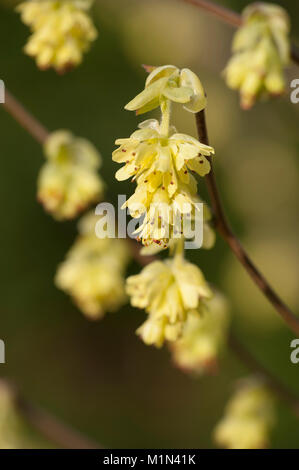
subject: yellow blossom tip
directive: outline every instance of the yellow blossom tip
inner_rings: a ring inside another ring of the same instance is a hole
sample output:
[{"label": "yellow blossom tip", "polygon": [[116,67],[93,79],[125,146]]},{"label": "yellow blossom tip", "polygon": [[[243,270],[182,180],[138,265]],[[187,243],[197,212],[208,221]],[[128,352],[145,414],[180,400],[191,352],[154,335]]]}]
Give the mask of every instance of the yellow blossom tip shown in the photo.
[{"label": "yellow blossom tip", "polygon": [[204,90],[198,77],[190,69],[179,69],[175,66],[171,65],[158,66],[160,67],[145,66],[145,69],[150,73],[146,79],[144,90],[126,105],[124,109],[135,111],[137,115],[150,111],[163,104],[163,101],[168,100],[183,104],[185,109],[190,112],[195,113],[205,108],[206,104],[206,98]]}]

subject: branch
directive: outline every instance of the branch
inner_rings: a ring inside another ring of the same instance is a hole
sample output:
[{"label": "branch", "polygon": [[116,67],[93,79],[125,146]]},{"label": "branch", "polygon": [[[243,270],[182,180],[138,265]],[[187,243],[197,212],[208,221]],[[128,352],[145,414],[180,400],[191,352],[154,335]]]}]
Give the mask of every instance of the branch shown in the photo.
[{"label": "branch", "polygon": [[[260,273],[231,229],[225,215],[219,193],[213,170],[212,159],[207,157],[212,168],[205,178],[215,218],[215,224],[216,228],[255,283],[283,319],[294,333],[299,334],[299,317],[295,316],[289,308],[284,303],[268,282],[264,276]],[[196,114],[196,122],[199,139],[204,144],[209,145],[209,141],[207,132],[205,116],[204,110]]]},{"label": "branch", "polygon": [[1,383],[5,384],[11,392],[16,409],[23,417],[30,424],[46,438],[64,448],[71,449],[97,449],[102,448],[99,444],[91,440],[59,420],[48,412],[37,406],[24,397],[16,387],[7,380],[1,378]]},{"label": "branch", "polygon": [[5,101],[2,105],[11,116],[36,140],[41,144],[43,144],[47,138],[49,133],[47,129],[29,112],[28,112],[20,102],[6,89],[5,92]]},{"label": "branch", "polygon": [[[183,2],[191,4],[207,12],[216,17],[222,21],[236,28],[240,27],[242,24],[242,19],[241,15],[232,10],[217,4],[211,1],[207,0],[182,0]],[[291,57],[294,63],[299,64],[299,48],[295,44],[291,43]]]}]

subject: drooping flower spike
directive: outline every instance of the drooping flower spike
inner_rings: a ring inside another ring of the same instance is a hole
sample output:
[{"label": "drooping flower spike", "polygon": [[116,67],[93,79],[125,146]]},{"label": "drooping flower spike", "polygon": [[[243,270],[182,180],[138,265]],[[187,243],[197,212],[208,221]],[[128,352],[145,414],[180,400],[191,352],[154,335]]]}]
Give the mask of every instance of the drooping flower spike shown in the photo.
[{"label": "drooping flower spike", "polygon": [[225,415],[215,428],[214,435],[216,442],[219,446],[231,449],[261,449],[269,446],[269,434],[275,420],[274,400],[271,393],[261,379],[253,377],[240,383],[235,393],[228,403],[225,411]]},{"label": "drooping flower spike", "polygon": [[198,112],[205,108],[206,104],[206,96],[202,85],[198,77],[190,70],[185,68],[181,70],[172,65],[167,65],[158,67],[151,67],[151,72],[148,76],[145,83],[145,89],[126,105],[125,109],[132,111],[136,111],[136,114],[142,114],[159,107],[163,100],[168,100],[182,104],[187,111],[194,113]]},{"label": "drooping flower spike", "polygon": [[[212,297],[212,292],[199,268],[185,260],[183,253],[185,238],[191,238],[192,227],[198,219],[203,223],[204,247],[211,247],[214,241],[214,234],[208,223],[211,216],[208,208],[202,204],[197,192],[197,182],[193,174],[204,176],[210,171],[210,163],[208,158],[214,154],[214,149],[185,134],[178,133],[171,123],[170,116],[172,102],[182,103],[187,111],[198,112],[206,106],[205,94],[201,83],[194,73],[187,69],[180,70],[173,65],[151,68],[143,91],[127,105],[125,109],[134,110],[139,114],[149,111],[159,106],[161,110],[161,122],[151,119],[139,124],[139,129],[128,138],[116,140],[117,149],[113,152],[113,160],[124,165],[116,174],[118,181],[130,178],[137,183],[134,194],[126,201],[123,207],[128,207],[133,218],[143,217],[142,223],[135,232],[144,245],[142,253],[147,254],[169,247],[172,258],[161,261],[154,261],[143,269],[140,274],[127,278],[126,290],[133,306],[144,309],[149,316],[137,331],[144,343],[161,347],[165,341],[176,341],[182,336],[185,326],[192,316],[199,316],[204,302]],[[184,227],[182,231],[182,220]]]},{"label": "drooping flower spike", "polygon": [[184,326],[190,315],[199,315],[198,311],[203,300],[211,298],[212,292],[204,278],[203,274],[198,267],[186,261],[179,252],[171,259],[164,261],[154,261],[143,269],[140,274],[127,278],[127,292],[131,299],[131,304],[136,307],[145,309],[148,315],[146,322],[136,331],[146,344],[153,345],[161,347],[165,341],[175,341],[181,336]]},{"label": "drooping flower spike", "polygon": [[30,27],[32,33],[24,49],[29,56],[35,57],[37,65],[42,69],[47,69],[52,67],[59,72],[64,72],[69,69],[80,64],[84,53],[90,48],[90,43],[96,39],[97,33],[92,21],[87,12],[94,0],[28,0],[18,5],[17,9],[20,13],[23,22]]},{"label": "drooping flower spike", "polygon": [[[143,223],[135,233],[145,246],[155,244],[160,248],[167,248],[173,237],[178,238],[183,234],[181,227],[183,218],[189,218],[191,224],[198,220],[198,203],[202,202],[197,194],[197,182],[192,173],[204,176],[210,171],[210,164],[207,158],[214,154],[214,149],[185,134],[178,133],[170,123],[171,101],[183,102],[188,110],[194,112],[204,108],[206,104],[205,93],[198,77],[188,69],[179,70],[176,66],[168,65],[160,67],[152,68],[145,85],[145,90],[127,105],[126,109],[135,110],[139,113],[148,111],[160,105],[162,115],[161,122],[151,119],[139,124],[139,130],[135,131],[129,138],[116,140],[116,144],[120,147],[113,152],[113,160],[124,165],[116,174],[117,180],[124,180],[130,178],[137,183],[136,191],[126,202],[123,207],[128,207],[131,215],[135,218],[144,217]],[[210,247],[212,238],[208,235],[212,233],[205,223],[205,234],[210,239],[204,244]],[[209,211],[205,210],[203,216],[206,223],[210,217]]]},{"label": "drooping flower spike", "polygon": [[56,286],[69,294],[80,309],[89,319],[101,319],[106,312],[111,312],[119,309],[126,301],[124,273],[129,259],[128,246],[125,240],[113,238],[105,238],[99,239],[95,233],[95,224],[100,219],[91,212],[83,217],[79,223],[79,236],[67,254],[65,261],[59,266],[56,275],[55,280]]},{"label": "drooping flower spike", "polygon": [[241,104],[242,108],[247,109],[251,108],[257,99],[263,99],[268,97],[281,95],[285,90],[286,83],[284,75],[284,70],[290,61],[290,41],[289,37],[290,23],[287,12],[281,7],[277,5],[262,3],[258,2],[248,6],[243,13],[243,24],[235,35],[233,42],[233,55],[224,71],[227,85],[233,89],[239,89],[241,97]]},{"label": "drooping flower spike", "polygon": [[93,145],[87,140],[73,136],[70,131],[62,130],[51,133],[44,145],[44,149],[45,155],[48,161],[43,165],[38,178],[38,200],[42,203],[46,210],[52,214],[58,220],[73,218],[90,204],[98,201],[103,192],[104,184],[97,172],[101,162],[101,156]]}]

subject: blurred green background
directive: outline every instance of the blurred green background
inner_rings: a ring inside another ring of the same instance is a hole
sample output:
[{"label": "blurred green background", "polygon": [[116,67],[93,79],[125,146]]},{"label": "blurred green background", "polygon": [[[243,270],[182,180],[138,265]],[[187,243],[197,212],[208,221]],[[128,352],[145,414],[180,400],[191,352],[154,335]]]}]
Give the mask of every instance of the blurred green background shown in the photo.
[{"label": "blurred green background", "polygon": [[[255,261],[284,299],[295,311],[299,312],[298,180],[298,127],[299,105],[291,104],[288,94],[282,99],[266,104],[257,104],[251,112],[240,111],[237,93],[227,89],[220,74],[229,56],[233,30],[200,10],[176,0],[96,0],[93,12],[99,36],[79,68],[61,77],[52,71],[40,72],[33,61],[21,52],[29,33],[12,7],[16,2],[0,0],[1,80],[50,130],[69,128],[76,134],[90,139],[102,153],[104,163],[101,172],[107,184],[109,194],[116,202],[118,193],[129,194],[131,187],[125,182],[116,182],[114,175],[117,165],[110,161],[115,139],[128,136],[136,127],[138,119],[122,107],[143,88],[145,74],[140,63],[159,65],[172,63],[180,67],[189,67],[199,75],[207,91],[209,102],[207,115],[211,144],[216,148],[215,167],[220,188],[232,224]],[[75,308],[68,297],[54,287],[53,278],[56,268],[75,238],[76,223],[56,223],[36,201],[36,179],[43,160],[42,148],[1,108],[0,113],[1,145],[0,187],[2,204],[1,227],[1,269],[0,336],[6,343],[6,365],[0,365],[1,376],[12,377],[26,396],[107,447],[136,448],[213,448],[211,433],[231,392],[234,379],[248,372],[228,351],[217,375],[193,380],[172,366],[168,351],[147,347],[133,333],[145,318],[144,313],[128,306],[98,322],[90,322]],[[290,363],[290,342],[293,337],[238,264],[219,237],[213,251],[189,251],[188,258],[200,265],[207,278],[226,294],[232,306],[232,328],[251,352],[292,390],[299,392],[299,366]],[[278,403],[278,421],[272,437],[273,448],[299,448],[299,423],[285,405]],[[174,112],[175,125],[180,131],[196,135],[192,114]],[[293,19],[292,38],[299,34],[299,5],[289,0],[282,3]],[[218,1],[240,12],[247,1]],[[299,69],[292,66],[288,72],[289,81],[299,77]],[[129,272],[136,273],[141,269],[132,262]],[[205,196],[204,183],[198,189]]]}]

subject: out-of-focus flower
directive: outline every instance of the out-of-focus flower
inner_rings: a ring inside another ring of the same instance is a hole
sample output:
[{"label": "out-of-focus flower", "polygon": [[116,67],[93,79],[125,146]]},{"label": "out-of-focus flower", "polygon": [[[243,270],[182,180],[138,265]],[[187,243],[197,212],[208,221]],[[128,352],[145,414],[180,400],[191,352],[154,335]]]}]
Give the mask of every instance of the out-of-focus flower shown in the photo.
[{"label": "out-of-focus flower", "polygon": [[[113,161],[126,164],[116,173],[117,180],[123,180],[131,177],[137,181],[137,187],[134,194],[126,201],[124,207],[128,207],[132,216],[138,218],[145,213],[145,219],[139,230],[139,236],[145,245],[155,243],[162,247],[167,247],[170,239],[181,232],[181,216],[187,214],[194,219],[197,211],[196,204],[201,201],[197,194],[197,183],[191,172],[204,176],[210,171],[210,164],[206,157],[214,154],[214,149],[201,143],[193,137],[183,134],[176,133],[174,128],[169,129],[169,135],[165,136],[158,121],[152,119],[139,124],[140,129],[136,131],[127,139],[117,139],[116,144],[121,146],[113,152]],[[205,210],[205,220],[209,219],[208,210]]]},{"label": "out-of-focus flower", "polygon": [[128,247],[124,239],[108,238],[98,239],[95,233],[95,224],[98,219],[92,214],[87,214],[81,220],[79,224],[79,236],[69,251],[64,262],[58,268],[55,279],[56,286],[68,293],[83,313],[91,319],[98,319],[102,317],[106,311],[115,311],[123,305],[126,301],[124,274],[129,258]]},{"label": "out-of-focus flower", "polygon": [[152,110],[159,106],[164,99],[183,104],[186,110],[194,113],[198,112],[205,108],[206,104],[206,96],[202,85],[197,75],[188,69],[179,69],[172,65],[166,65],[158,67],[146,67],[150,73],[147,78],[145,84],[145,89],[126,105],[125,109],[132,111],[136,111],[136,114],[142,114]]},{"label": "out-of-focus flower", "polygon": [[18,5],[17,9],[21,14],[22,21],[31,28],[32,33],[24,49],[27,54],[36,58],[37,65],[43,69],[54,67],[57,71],[62,72],[81,63],[83,55],[89,48],[91,42],[97,38],[97,32],[92,21],[87,12],[91,5],[91,0],[28,0]]},{"label": "out-of-focus flower", "polygon": [[0,449],[15,449],[19,448],[25,444],[24,439],[22,439],[22,430],[21,421],[19,417],[15,408],[14,401],[13,393],[11,389],[2,381],[0,381]]},{"label": "out-of-focus flower", "polygon": [[284,69],[288,64],[290,60],[289,19],[287,12],[280,6],[258,2],[248,6],[244,11],[243,16],[244,23],[237,32],[234,38],[233,45],[233,56],[230,60],[225,70],[225,75],[227,84],[231,89],[240,89],[241,99],[241,105],[244,109],[248,109],[253,106],[257,98],[263,98],[271,95],[275,96],[280,95],[285,91],[285,86]]},{"label": "out-of-focus flower", "polygon": [[212,293],[204,278],[203,274],[198,267],[186,261],[181,254],[176,254],[174,258],[163,261],[155,261],[151,263],[142,270],[140,274],[127,278],[127,292],[131,299],[131,304],[136,307],[147,310],[148,318],[145,322],[137,331],[146,344],[152,344],[158,347],[162,346],[165,340],[174,341],[181,335],[183,327],[188,317],[200,307],[202,301],[211,297]]},{"label": "out-of-focus flower", "polygon": [[212,298],[201,303],[200,307],[197,312],[190,314],[184,326],[181,338],[174,342],[170,343],[170,347],[175,365],[186,372],[197,374],[214,371],[218,364],[218,357],[226,341],[227,332],[229,321],[229,313],[228,304],[225,298],[219,292],[215,292]]},{"label": "out-of-focus flower", "polygon": [[87,140],[73,136],[69,131],[59,130],[51,134],[46,141],[44,148],[45,155],[48,160],[43,166],[40,172],[38,180],[38,199],[53,216],[58,219],[68,219],[74,217],[91,203],[97,201],[100,197],[103,191],[103,183],[97,172],[101,162],[100,155],[94,146]]},{"label": "out-of-focus flower", "polygon": [[242,383],[233,396],[227,405],[225,415],[216,427],[214,434],[215,439],[219,446],[232,449],[259,449],[268,447],[269,443],[269,434],[275,418],[274,411],[273,397],[263,382],[257,379],[253,378]]}]

